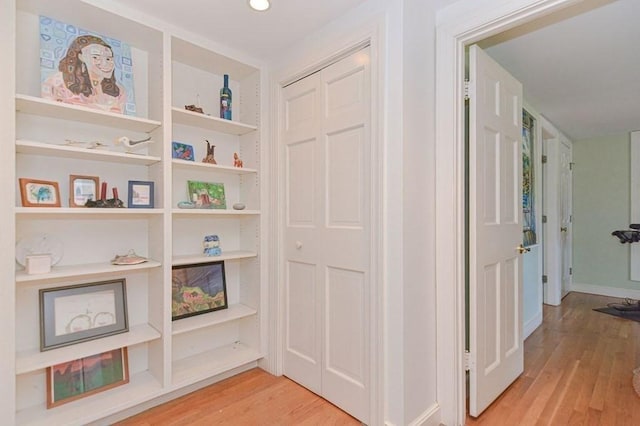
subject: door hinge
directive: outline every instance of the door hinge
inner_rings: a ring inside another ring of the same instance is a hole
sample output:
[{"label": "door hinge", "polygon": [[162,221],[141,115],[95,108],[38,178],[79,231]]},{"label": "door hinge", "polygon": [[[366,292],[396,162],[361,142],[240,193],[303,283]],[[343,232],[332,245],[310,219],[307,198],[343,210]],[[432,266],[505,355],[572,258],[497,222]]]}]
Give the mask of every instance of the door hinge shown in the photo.
[{"label": "door hinge", "polygon": [[548,276],[546,275],[542,275],[542,283],[544,284],[548,282]]},{"label": "door hinge", "polygon": [[573,168],[575,164],[576,163],[570,162],[569,165],[569,170],[573,170]]},{"label": "door hinge", "polygon": [[542,215],[542,223],[547,223],[547,217],[546,215]]},{"label": "door hinge", "polygon": [[569,270],[569,275],[572,275],[572,267],[570,267]]},{"label": "door hinge", "polygon": [[547,155],[542,155],[542,162],[543,164],[547,163],[548,159]]},{"label": "door hinge", "polygon": [[572,223],[572,215],[570,215],[569,218],[569,223]]},{"label": "door hinge", "polygon": [[464,357],[464,365],[465,371],[470,371],[472,366],[471,363],[471,356],[469,351],[467,350],[465,350]]},{"label": "door hinge", "polygon": [[465,79],[464,84],[464,100],[466,101],[470,99],[470,83],[469,79]]}]

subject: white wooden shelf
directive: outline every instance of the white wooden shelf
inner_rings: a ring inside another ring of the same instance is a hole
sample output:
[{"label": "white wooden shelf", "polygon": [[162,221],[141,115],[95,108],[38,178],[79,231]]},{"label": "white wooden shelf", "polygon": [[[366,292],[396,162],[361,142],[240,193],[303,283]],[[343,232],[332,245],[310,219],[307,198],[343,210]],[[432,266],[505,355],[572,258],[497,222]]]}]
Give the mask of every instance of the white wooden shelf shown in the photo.
[{"label": "white wooden shelf", "polygon": [[172,322],[172,334],[176,335],[193,331],[212,326],[222,324],[233,321],[252,316],[257,314],[257,310],[242,304],[234,304],[225,309],[185,318],[177,320]]},{"label": "white wooden shelf", "polygon": [[47,99],[26,95],[16,94],[16,111],[22,113],[55,118],[61,120],[68,120],[103,126],[129,130],[131,131],[148,133],[161,126],[161,122],[133,116],[87,108],[82,106],[52,101]]},{"label": "white wooden shelf", "polygon": [[22,154],[37,155],[91,161],[111,162],[121,164],[129,164],[150,165],[161,161],[160,157],[141,155],[130,153],[111,151],[100,149],[89,149],[76,147],[68,145],[62,145],[24,140],[16,140],[16,152]]},{"label": "white wooden shelf", "polygon": [[254,362],[263,357],[260,352],[237,341],[236,343],[218,348],[214,350],[205,352],[173,362],[173,378],[172,383],[174,387],[183,387],[200,381],[205,377],[214,376],[249,363]]},{"label": "white wooden shelf", "polygon": [[130,346],[151,341],[161,337],[161,333],[148,324],[144,324],[131,327],[128,332],[63,347],[42,352],[36,349],[16,353],[16,375],[28,373],[51,366],[123,347]]},{"label": "white wooden shelf", "polygon": [[205,263],[215,261],[220,261],[233,260],[257,257],[257,252],[240,250],[230,251],[223,251],[221,256],[205,256],[201,254],[173,256],[172,263],[173,266],[177,266],[191,264]]},{"label": "white wooden shelf", "polygon": [[36,207],[16,207],[15,210],[16,215],[26,217],[57,217],[71,218],[86,217],[84,218],[96,217],[102,219],[110,217],[121,217],[146,216],[159,215],[163,214],[163,209],[115,208],[88,208],[48,207],[44,208]]},{"label": "white wooden shelf", "polygon": [[114,414],[148,401],[165,393],[159,381],[154,378],[147,370],[130,376],[130,382],[97,394],[47,410],[44,404],[26,408],[16,413],[16,425],[39,425],[46,426],[57,425],[78,426],[92,423],[106,416]]},{"label": "white wooden shelf", "polygon": [[173,216],[236,216],[259,215],[261,211],[257,210],[244,210],[222,209],[200,209],[196,208],[190,209],[181,209],[177,208],[172,210]]},{"label": "white wooden shelf", "polygon": [[152,260],[143,263],[134,265],[113,265],[110,263],[99,263],[74,265],[52,266],[50,273],[40,274],[27,274],[25,270],[16,271],[16,283],[41,281],[62,278],[80,277],[101,274],[119,274],[131,271],[150,269],[160,267],[162,263]]},{"label": "white wooden shelf", "polygon": [[173,124],[183,125],[200,128],[233,135],[242,135],[257,130],[257,127],[239,122],[206,115],[199,113],[182,109],[176,107],[172,107],[172,118]]},{"label": "white wooden shelf", "polygon": [[229,166],[219,165],[215,165],[201,162],[193,161],[189,161],[178,159],[173,159],[172,162],[174,168],[193,169],[210,170],[214,172],[221,172],[234,174],[238,175],[247,174],[253,174],[257,173],[257,169],[247,168],[241,168]]}]

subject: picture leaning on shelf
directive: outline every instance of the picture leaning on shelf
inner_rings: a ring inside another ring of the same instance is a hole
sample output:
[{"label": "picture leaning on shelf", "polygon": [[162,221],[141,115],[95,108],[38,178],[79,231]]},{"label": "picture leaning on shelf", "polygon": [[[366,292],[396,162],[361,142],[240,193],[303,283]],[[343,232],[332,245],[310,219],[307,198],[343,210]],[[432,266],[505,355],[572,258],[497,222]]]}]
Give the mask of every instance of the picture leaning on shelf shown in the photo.
[{"label": "picture leaning on shelf", "polygon": [[26,178],[19,178],[20,191],[21,195],[21,202],[23,207],[61,207],[60,194],[58,182]]},{"label": "picture leaning on shelf", "polygon": [[58,364],[47,368],[46,374],[47,404],[48,409],[122,385],[129,383],[128,353],[127,348],[123,347],[98,354]]},{"label": "picture leaning on shelf", "polygon": [[224,261],[214,261],[216,262],[199,263],[173,266],[172,271],[172,321],[176,320],[228,308]]},{"label": "picture leaning on shelf", "polygon": [[44,16],[39,16],[40,48],[41,96],[44,98],[106,111],[130,115],[135,115],[136,109],[133,81],[133,65],[131,47],[126,43]]},{"label": "picture leaning on shelf", "polygon": [[214,183],[195,181],[188,181],[187,183],[190,202],[194,204],[195,208],[212,209],[226,209],[226,202],[224,184],[222,183]]},{"label": "picture leaning on shelf", "polygon": [[39,289],[40,309],[40,350],[44,351],[104,337],[127,332],[129,330],[126,297],[126,279],[122,279],[43,289]]}]

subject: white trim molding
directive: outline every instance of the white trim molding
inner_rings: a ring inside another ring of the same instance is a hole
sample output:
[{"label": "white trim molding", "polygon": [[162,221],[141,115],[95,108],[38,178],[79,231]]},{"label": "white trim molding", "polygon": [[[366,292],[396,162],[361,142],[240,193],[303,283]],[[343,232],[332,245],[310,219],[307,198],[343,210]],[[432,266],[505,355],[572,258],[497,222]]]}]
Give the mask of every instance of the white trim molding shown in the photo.
[{"label": "white trim molding", "polygon": [[528,338],[542,323],[543,317],[542,311],[540,311],[532,318],[524,324],[523,331],[523,335],[524,339]]},{"label": "white trim molding", "polygon": [[440,406],[436,403],[435,403],[419,416],[408,424],[410,426],[436,426],[440,425]]},{"label": "white trim molding", "polygon": [[577,0],[461,0],[438,11],[436,23],[436,238],[437,251],[436,260],[438,347],[438,400],[442,408],[442,423],[450,425],[461,425],[465,423],[465,376],[463,362],[465,339],[465,234],[464,220],[466,207],[464,201],[465,192],[464,177],[465,164],[464,129],[464,104],[463,89],[465,62],[465,47],[487,37],[517,26],[577,2]]}]

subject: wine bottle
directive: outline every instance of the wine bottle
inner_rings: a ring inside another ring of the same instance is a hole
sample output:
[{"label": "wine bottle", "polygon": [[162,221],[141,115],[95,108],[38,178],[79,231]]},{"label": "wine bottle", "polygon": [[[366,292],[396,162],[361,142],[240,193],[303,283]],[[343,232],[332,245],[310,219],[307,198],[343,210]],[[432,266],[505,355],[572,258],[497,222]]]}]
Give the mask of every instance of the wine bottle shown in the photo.
[{"label": "wine bottle", "polygon": [[230,89],[228,83],[229,77],[226,73],[224,76],[224,86],[220,90],[220,118],[231,120],[232,118],[232,93]]}]

